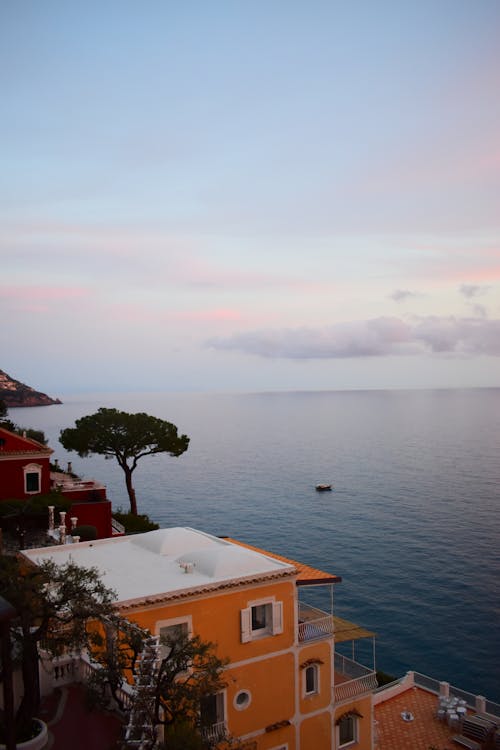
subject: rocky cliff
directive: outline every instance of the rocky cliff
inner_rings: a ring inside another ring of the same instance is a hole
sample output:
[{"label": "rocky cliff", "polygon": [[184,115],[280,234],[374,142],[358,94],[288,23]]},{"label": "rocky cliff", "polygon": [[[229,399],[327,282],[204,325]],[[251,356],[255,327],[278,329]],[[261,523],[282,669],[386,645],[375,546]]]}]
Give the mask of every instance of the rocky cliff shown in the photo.
[{"label": "rocky cliff", "polygon": [[0,369],[0,398],[8,408],[12,407],[41,406],[63,403],[58,399],[53,399],[43,393],[39,392],[28,386],[12,378]]}]

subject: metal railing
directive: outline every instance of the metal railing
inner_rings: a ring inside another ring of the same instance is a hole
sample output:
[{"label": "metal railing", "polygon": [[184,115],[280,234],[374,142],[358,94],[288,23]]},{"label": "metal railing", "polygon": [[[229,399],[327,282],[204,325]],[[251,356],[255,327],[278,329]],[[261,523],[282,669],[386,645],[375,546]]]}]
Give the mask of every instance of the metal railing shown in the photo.
[{"label": "metal railing", "polygon": [[[415,685],[434,693],[438,695],[442,693],[442,685],[447,685],[447,689],[449,694],[465,701],[468,707],[474,710],[478,710],[478,696],[469,692],[427,676],[417,672],[413,672],[414,681]],[[494,702],[489,700],[485,699],[485,713],[500,717],[500,704]]]},{"label": "metal railing", "polygon": [[201,735],[205,741],[213,742],[217,742],[221,741],[226,737],[227,733],[226,721],[221,721],[201,728]]},{"label": "metal railing", "polygon": [[377,682],[376,675],[374,671],[340,654],[335,653],[334,666],[335,672],[350,678],[334,686],[334,699],[337,703],[357,696],[366,693],[372,692],[377,686]]},{"label": "metal railing", "polygon": [[317,608],[299,602],[299,613],[298,634],[299,642],[306,642],[331,636],[334,632],[334,622],[332,616]]},{"label": "metal railing", "polygon": [[118,521],[113,517],[112,516],[111,522],[113,534],[120,535],[126,534],[125,533],[125,526]]},{"label": "metal railing", "polygon": [[54,481],[54,487],[59,490],[66,491],[95,490],[104,489],[105,485],[93,479],[88,480],[72,480]]},{"label": "metal railing", "polygon": [[496,718],[500,718],[500,704],[452,685],[445,681],[441,681],[418,672],[409,671],[402,677],[390,683],[381,686],[374,691],[376,704],[393,697],[397,694],[410,688],[416,686],[438,696],[452,696],[464,700],[468,708],[473,711],[489,715]]}]

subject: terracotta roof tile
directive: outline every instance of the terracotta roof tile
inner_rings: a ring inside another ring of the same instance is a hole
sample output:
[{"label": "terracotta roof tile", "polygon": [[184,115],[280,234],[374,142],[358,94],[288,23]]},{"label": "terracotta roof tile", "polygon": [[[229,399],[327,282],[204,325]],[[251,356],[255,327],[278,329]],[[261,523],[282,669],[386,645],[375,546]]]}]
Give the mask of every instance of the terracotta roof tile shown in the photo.
[{"label": "terracotta roof tile", "polygon": [[293,565],[297,571],[297,586],[306,585],[331,584],[341,582],[341,577],[325,572],[289,558],[267,551],[252,545],[247,544],[235,539],[224,537],[230,542],[260,553],[286,563]]}]

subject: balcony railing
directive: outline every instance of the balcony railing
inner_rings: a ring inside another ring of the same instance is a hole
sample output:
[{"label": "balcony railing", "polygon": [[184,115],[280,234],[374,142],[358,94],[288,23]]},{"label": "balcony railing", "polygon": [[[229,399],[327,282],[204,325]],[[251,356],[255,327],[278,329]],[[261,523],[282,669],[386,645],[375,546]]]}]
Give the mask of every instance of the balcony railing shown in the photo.
[{"label": "balcony railing", "polygon": [[[48,694],[55,688],[87,680],[92,673],[103,668],[97,663],[91,660],[86,653],[76,654],[69,654],[59,657],[52,657],[47,653],[42,651],[43,680],[44,686],[43,693]],[[134,699],[134,690],[129,684],[123,683],[116,691],[117,697],[127,709],[131,709]]]},{"label": "balcony railing", "polygon": [[125,526],[123,525],[118,521],[114,518],[112,516],[111,522],[113,535],[124,535],[125,533]]},{"label": "balcony railing", "polygon": [[226,737],[227,733],[226,721],[221,721],[201,728],[201,732],[202,736],[205,741],[214,742],[220,742]]},{"label": "balcony railing", "polygon": [[321,610],[306,604],[299,603],[299,615],[298,632],[299,642],[305,642],[325,638],[333,635],[334,629],[334,618]]},{"label": "balcony railing", "polygon": [[64,481],[57,480],[53,482],[54,489],[55,488],[62,491],[79,491],[100,490],[105,488],[105,485],[93,479],[89,480],[77,480],[69,479]]},{"label": "balcony railing", "polygon": [[377,686],[376,675],[374,671],[346,657],[336,653],[334,662],[335,674],[335,679],[334,696],[335,702],[340,702],[374,690]]}]

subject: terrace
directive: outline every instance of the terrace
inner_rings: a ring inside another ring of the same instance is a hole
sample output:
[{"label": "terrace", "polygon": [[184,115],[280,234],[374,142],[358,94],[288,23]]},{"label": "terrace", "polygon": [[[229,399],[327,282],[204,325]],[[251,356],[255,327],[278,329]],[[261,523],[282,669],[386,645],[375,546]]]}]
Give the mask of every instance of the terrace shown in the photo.
[{"label": "terrace", "polygon": [[[483,750],[500,747],[500,733],[494,726],[500,727],[500,705],[457,688],[415,672],[410,672],[404,677],[375,691],[374,697],[375,739],[375,750],[428,750],[433,747],[437,750],[448,750],[466,747],[470,750]],[[458,720],[450,714],[441,714],[442,701],[453,697],[465,705],[464,719]],[[480,732],[483,727],[486,731]]]},{"label": "terrace", "polygon": [[60,492],[65,496],[74,499],[91,499],[93,500],[106,499],[106,487],[103,483],[99,482],[94,479],[83,479],[74,475],[70,472],[52,471],[50,474],[51,488]]}]

